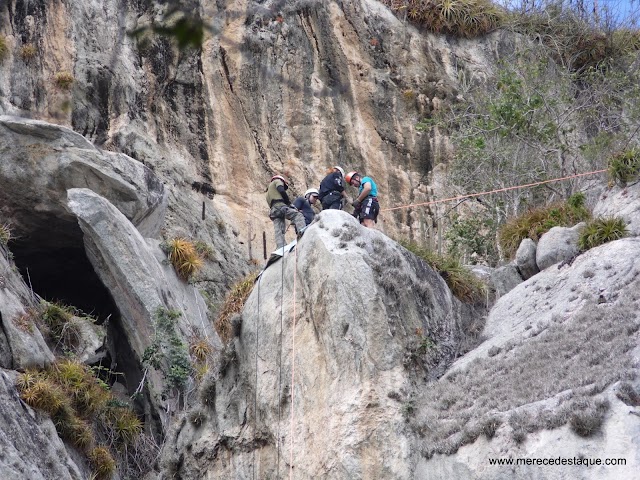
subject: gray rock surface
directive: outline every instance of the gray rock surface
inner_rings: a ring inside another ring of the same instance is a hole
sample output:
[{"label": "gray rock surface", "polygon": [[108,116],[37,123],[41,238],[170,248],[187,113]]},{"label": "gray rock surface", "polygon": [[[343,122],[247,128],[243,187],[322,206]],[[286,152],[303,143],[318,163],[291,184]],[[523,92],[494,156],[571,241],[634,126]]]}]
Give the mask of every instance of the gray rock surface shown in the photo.
[{"label": "gray rock surface", "polygon": [[523,279],[527,280],[540,271],[536,262],[536,244],[531,238],[524,238],[522,241],[516,253],[515,259],[515,263]]},{"label": "gray rock surface", "polygon": [[[590,250],[562,269],[547,269],[500,298],[489,315],[483,334],[487,338],[481,345],[457,361],[444,378],[431,386],[428,393],[416,400],[423,405],[416,415],[418,424],[430,416],[431,404],[456,393],[449,385],[457,383],[474,402],[464,410],[465,423],[472,426],[482,411],[500,420],[492,440],[482,436],[468,444],[463,442],[453,455],[434,455],[429,461],[421,459],[416,469],[416,478],[444,479],[451,478],[470,478],[484,480],[541,478],[617,479],[635,477],[640,465],[640,423],[638,406],[622,402],[616,394],[622,382],[629,382],[638,394],[640,387],[638,375],[640,348],[640,239],[622,239]],[[488,465],[489,458],[580,458],[625,459],[626,465],[581,468],[567,465],[502,467]],[[605,405],[604,423],[588,436],[580,436],[566,424],[588,399],[600,393],[599,398]],[[450,417],[463,414],[461,407],[448,406]]]},{"label": "gray rock surface", "polygon": [[496,298],[499,298],[509,292],[523,281],[522,277],[515,265],[512,263],[494,269],[490,277],[490,281],[495,290]]},{"label": "gray rock surface", "polygon": [[[161,264],[160,258],[165,257],[156,243],[148,243],[122,213],[102,197],[88,189],[69,189],[69,210],[76,216],[84,237],[87,255],[100,278],[113,297],[120,315],[119,322],[135,356],[135,361],[140,362],[146,349],[151,345],[156,337],[155,324],[159,307],[181,313],[177,321],[177,333],[185,343],[195,333],[210,340],[212,347],[220,347],[220,342],[207,317],[207,307],[199,292],[193,287],[180,280],[171,267]],[[176,399],[170,394],[165,394],[166,380],[157,370],[150,369],[147,374],[151,392],[149,397],[165,427],[169,415],[176,411]]]},{"label": "gray rock surface", "polygon": [[0,453],[0,470],[3,480],[83,480],[91,473],[80,469],[67,452],[63,443],[56,434],[54,424],[48,416],[37,413],[20,400],[14,383],[15,373],[0,369]]},{"label": "gray rock surface", "polygon": [[627,224],[630,235],[635,236],[640,236],[640,182],[635,182],[627,187],[615,186],[610,189],[604,190],[593,209],[593,213],[594,217],[606,217],[617,216],[623,218]]},{"label": "gray rock surface", "polygon": [[[479,328],[466,322],[465,307],[453,297],[442,278],[413,255],[377,231],[361,227],[353,217],[343,212],[333,210],[320,213],[318,222],[308,228],[294,253],[290,253],[266,270],[248,298],[242,316],[242,330],[234,345],[236,360],[217,378],[209,378],[202,427],[183,420],[169,437],[164,453],[165,477],[179,464],[180,475],[190,478],[208,476],[230,478],[251,477],[255,460],[258,478],[276,477],[279,451],[280,476],[288,475],[290,449],[293,448],[295,478],[411,478],[418,451],[413,448],[413,439],[406,432],[403,410],[419,383],[442,374],[461,349],[461,344]],[[207,454],[218,450],[216,457]],[[295,375],[291,384],[295,358]]]},{"label": "gray rock surface", "polygon": [[578,252],[578,248],[577,244],[581,229],[582,229],[585,223],[581,223],[571,228],[561,227],[553,227],[547,232],[543,234],[538,243],[536,251],[536,263],[539,269],[543,270],[560,262],[571,260]]},{"label": "gray rock surface", "polygon": [[0,164],[0,199],[5,217],[10,217],[17,235],[49,231],[48,245],[52,244],[55,238],[54,226],[56,221],[71,221],[66,210],[66,191],[70,188],[88,188],[110,200],[145,235],[150,237],[158,235],[166,208],[166,193],[164,187],[147,167],[124,154],[102,151],[91,144],[87,139],[67,128],[41,121],[0,115],[0,153],[2,157]]},{"label": "gray rock surface", "polygon": [[9,252],[4,246],[0,245],[0,357],[1,365],[5,368],[22,369],[30,367],[42,367],[52,362],[54,357],[51,351],[45,342],[41,333],[35,324],[35,320],[27,311],[37,305],[38,301],[30,291],[17,271],[14,264],[9,258]]}]

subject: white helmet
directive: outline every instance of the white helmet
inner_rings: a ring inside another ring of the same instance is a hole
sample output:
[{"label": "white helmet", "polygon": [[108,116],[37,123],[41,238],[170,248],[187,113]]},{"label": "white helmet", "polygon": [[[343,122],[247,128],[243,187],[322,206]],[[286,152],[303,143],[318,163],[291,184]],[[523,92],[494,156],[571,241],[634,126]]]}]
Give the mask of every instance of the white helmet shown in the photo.
[{"label": "white helmet", "polygon": [[307,198],[311,195],[314,195],[319,196],[319,192],[318,190],[314,188],[310,188],[305,192],[304,197]]},{"label": "white helmet", "polygon": [[334,169],[339,171],[344,178],[345,172],[344,174],[344,169],[339,166],[335,166],[333,167]]}]

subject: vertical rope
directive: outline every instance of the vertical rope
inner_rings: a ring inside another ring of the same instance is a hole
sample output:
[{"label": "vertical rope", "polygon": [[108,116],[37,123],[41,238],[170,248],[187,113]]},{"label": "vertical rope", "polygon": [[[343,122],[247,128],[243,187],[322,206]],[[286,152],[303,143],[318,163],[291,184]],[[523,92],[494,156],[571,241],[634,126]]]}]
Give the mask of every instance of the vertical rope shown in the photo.
[{"label": "vertical rope", "polygon": [[[258,385],[258,360],[259,334],[260,312],[260,287],[262,276],[261,274],[258,280],[258,309],[256,324],[256,338],[255,371],[255,383],[254,406],[254,438],[257,432],[258,412],[257,407]],[[253,479],[255,480],[256,476],[256,450],[254,447],[253,456]]]},{"label": "vertical rope", "polygon": [[293,428],[294,426],[294,393],[295,371],[295,339],[296,317],[296,294],[297,272],[297,247],[294,252],[295,257],[294,268],[293,300],[293,311],[292,334],[292,362],[291,385],[291,399],[290,428],[290,480],[293,480],[293,456],[294,434]]},{"label": "vertical rope", "polygon": [[282,374],[282,353],[283,347],[282,343],[283,327],[283,309],[284,287],[284,273],[285,253],[283,248],[281,272],[281,294],[280,317],[280,324],[279,345],[280,349],[279,372],[278,395],[278,420],[276,444],[277,444],[277,478],[279,478],[280,450],[280,437],[281,415],[281,396]]}]

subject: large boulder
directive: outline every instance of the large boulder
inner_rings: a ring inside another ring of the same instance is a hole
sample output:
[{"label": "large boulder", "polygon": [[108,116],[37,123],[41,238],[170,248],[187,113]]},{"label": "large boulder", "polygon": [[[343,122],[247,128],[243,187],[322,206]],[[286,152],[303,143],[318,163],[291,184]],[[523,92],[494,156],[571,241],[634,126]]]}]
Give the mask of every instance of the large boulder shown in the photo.
[{"label": "large boulder", "polygon": [[630,235],[635,236],[640,236],[640,182],[636,182],[631,185],[625,187],[615,186],[603,192],[597,202],[593,210],[594,217],[606,217],[617,216],[623,218],[627,224]]},{"label": "large boulder", "polygon": [[66,209],[66,193],[68,188],[88,188],[105,197],[114,205],[147,237],[154,237],[159,233],[166,207],[166,192],[162,184],[148,167],[126,155],[98,149],[82,136],[67,128],[42,121],[0,115],[0,203],[5,218],[10,218],[14,229],[23,235],[33,235],[40,239],[45,239],[50,248],[55,240],[64,241],[56,238],[55,222],[75,222]]},{"label": "large boulder", "polygon": [[536,261],[536,244],[531,238],[524,238],[522,241],[516,253],[515,259],[515,263],[523,279],[527,280],[540,271]]},{"label": "large boulder", "polygon": [[563,227],[553,227],[547,232],[543,234],[538,243],[536,250],[536,262],[537,266],[541,271],[560,262],[567,262],[574,258],[579,252],[578,245],[578,241],[580,234],[580,230],[584,227],[584,223],[581,223],[571,228]]},{"label": "large boulder", "polygon": [[207,306],[199,292],[192,286],[179,279],[171,267],[162,263],[162,258],[166,258],[156,241],[146,241],[135,227],[119,210],[103,197],[88,189],[69,189],[68,194],[68,208],[76,217],[82,231],[87,255],[100,279],[112,296],[120,316],[118,324],[123,334],[122,342],[129,345],[131,352],[124,352],[124,345],[115,345],[125,357],[131,353],[129,376],[142,381],[146,377],[150,387],[150,401],[165,427],[169,415],[175,412],[177,406],[174,399],[178,392],[168,392],[166,376],[151,367],[145,375],[141,375],[140,366],[146,350],[162,335],[158,330],[159,311],[176,312],[180,315],[175,321],[175,337],[166,340],[188,345],[187,339],[194,337],[203,338],[210,342],[212,349],[220,349],[221,344],[207,317]]},{"label": "large boulder", "polygon": [[244,306],[240,336],[234,341],[235,359],[217,378],[206,379],[202,410],[177,426],[167,443],[163,462],[167,479],[177,467],[184,478],[249,478],[255,470],[259,479],[286,475],[291,451],[295,478],[410,478],[419,452],[413,448],[414,437],[406,432],[404,415],[410,408],[416,385],[440,376],[478,332],[470,307],[462,304],[454,297],[442,278],[422,261],[378,231],[365,228],[345,212],[332,210],[320,213],[317,221],[308,228],[295,249],[265,270]]}]

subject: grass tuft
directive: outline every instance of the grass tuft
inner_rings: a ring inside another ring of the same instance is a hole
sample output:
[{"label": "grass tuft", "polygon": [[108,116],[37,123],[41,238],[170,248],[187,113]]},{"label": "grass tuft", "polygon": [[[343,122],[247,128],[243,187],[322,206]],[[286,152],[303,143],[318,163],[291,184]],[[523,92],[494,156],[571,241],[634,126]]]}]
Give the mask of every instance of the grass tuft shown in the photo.
[{"label": "grass tuft", "polygon": [[202,260],[194,243],[184,238],[175,238],[169,242],[169,254],[168,252],[169,259],[179,276],[185,280],[187,280],[200,270],[202,266]]},{"label": "grass tuft", "polygon": [[502,25],[505,19],[505,13],[500,7],[488,0],[382,0],[383,4],[387,5],[391,10],[404,18],[405,14],[409,20],[422,26],[435,33],[450,34],[459,37],[473,37],[489,33]]},{"label": "grass tuft", "polygon": [[29,43],[24,45],[23,45],[20,50],[20,55],[22,59],[26,62],[27,62],[32,59],[37,55],[38,51],[35,45]]},{"label": "grass tuft", "polygon": [[588,220],[591,216],[589,212],[584,206],[584,195],[580,193],[571,197],[564,203],[557,203],[546,207],[533,209],[515,218],[510,219],[500,230],[498,234],[498,242],[505,255],[509,257],[514,255],[523,239],[530,238],[537,242],[541,236],[552,228],[558,226],[571,227],[582,221]]},{"label": "grass tuft", "polygon": [[2,223],[4,224],[0,224],[0,244],[6,246],[8,243],[12,238],[12,231],[9,224],[7,223]]},{"label": "grass tuft", "polygon": [[6,37],[0,35],[0,63],[8,56],[9,50],[7,43]]},{"label": "grass tuft", "polygon": [[116,463],[108,448],[103,446],[93,448],[89,454],[89,459],[94,470],[96,478],[101,480],[110,478],[115,471]]},{"label": "grass tuft", "polygon": [[66,91],[70,90],[75,80],[74,76],[70,73],[66,71],[60,71],[54,75],[54,82],[56,86],[62,90]]},{"label": "grass tuft", "polygon": [[257,277],[257,271],[250,274],[234,286],[231,291],[227,296],[223,305],[220,313],[214,324],[216,331],[225,344],[232,338],[233,334],[232,317],[241,311],[248,297],[252,290]]},{"label": "grass tuft", "polygon": [[400,244],[417,256],[423,259],[435,270],[436,270],[445,281],[454,295],[463,302],[472,303],[483,299],[486,292],[486,286],[469,270],[463,266],[457,258],[450,256],[441,256],[434,252],[418,245],[412,242],[401,241]]},{"label": "grass tuft", "polygon": [[624,219],[617,217],[605,217],[590,220],[582,231],[578,240],[578,246],[582,252],[609,242],[620,239],[628,235],[628,231]]}]

